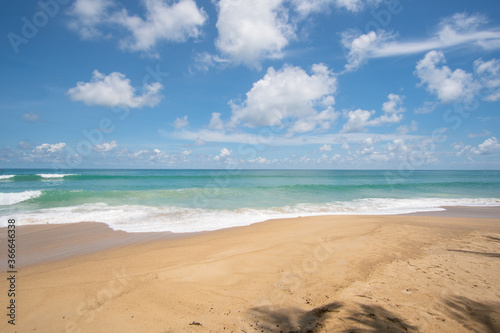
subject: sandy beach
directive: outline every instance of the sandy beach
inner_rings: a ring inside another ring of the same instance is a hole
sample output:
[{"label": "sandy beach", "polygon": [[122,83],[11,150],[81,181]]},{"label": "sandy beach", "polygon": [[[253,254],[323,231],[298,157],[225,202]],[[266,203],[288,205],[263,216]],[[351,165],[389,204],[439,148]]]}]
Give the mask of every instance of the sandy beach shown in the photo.
[{"label": "sandy beach", "polygon": [[[167,234],[130,234],[114,231],[99,223],[88,223],[17,227],[18,268],[16,275],[16,326],[8,324],[5,313],[0,324],[1,332],[500,332],[500,208],[454,207],[447,211],[394,216],[327,216],[272,220],[247,226],[187,235]],[[2,265],[6,263],[6,228],[1,230]],[[2,294],[10,287],[3,265]],[[4,310],[9,299],[2,297]]]}]

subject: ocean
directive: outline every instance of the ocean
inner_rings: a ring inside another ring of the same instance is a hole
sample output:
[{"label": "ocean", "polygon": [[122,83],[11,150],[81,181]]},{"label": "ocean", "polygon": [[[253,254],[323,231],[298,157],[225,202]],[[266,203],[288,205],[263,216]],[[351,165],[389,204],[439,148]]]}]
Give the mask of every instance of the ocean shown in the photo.
[{"label": "ocean", "polygon": [[205,231],[249,224],[269,219],[301,216],[349,214],[364,215],[397,214],[441,210],[440,206],[500,206],[500,171],[405,171],[289,170],[69,170],[2,169],[0,173],[0,226],[6,227],[8,219],[15,218],[17,225],[71,223],[84,221],[103,222],[115,230],[134,232],[169,231],[175,233]]}]

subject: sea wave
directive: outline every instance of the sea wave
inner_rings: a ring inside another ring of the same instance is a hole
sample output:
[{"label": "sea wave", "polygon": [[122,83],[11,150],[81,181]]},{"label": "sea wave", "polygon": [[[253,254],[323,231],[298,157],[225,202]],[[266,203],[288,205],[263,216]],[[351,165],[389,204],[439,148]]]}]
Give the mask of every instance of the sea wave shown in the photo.
[{"label": "sea wave", "polygon": [[39,174],[28,174],[6,175],[0,175],[0,180],[18,181],[22,182],[31,181],[58,180],[62,179],[65,177],[71,177],[80,176],[77,174],[57,174],[41,173]]},{"label": "sea wave", "polygon": [[68,176],[76,176],[76,174],[35,174],[43,178],[62,178]]},{"label": "sea wave", "polygon": [[0,206],[4,206],[13,205],[30,199],[38,197],[42,195],[42,191],[37,190],[35,191],[29,191],[10,193],[0,193]]},{"label": "sea wave", "polygon": [[[436,211],[443,210],[442,206],[500,206],[500,198],[468,198],[454,199],[432,198],[396,199],[382,198],[369,198],[349,201],[339,201],[327,203],[306,203],[288,206],[258,209],[254,208],[224,209],[189,208],[173,206],[152,206],[126,205],[114,206],[103,203],[86,204],[75,206],[43,209],[16,214],[16,219],[20,225],[26,224],[71,223],[87,221],[107,223],[113,230],[121,230],[129,232],[159,232],[166,231],[178,233],[206,231],[246,225],[271,219],[321,215],[384,215],[401,214],[426,211]],[[4,217],[0,221],[6,221]]]}]

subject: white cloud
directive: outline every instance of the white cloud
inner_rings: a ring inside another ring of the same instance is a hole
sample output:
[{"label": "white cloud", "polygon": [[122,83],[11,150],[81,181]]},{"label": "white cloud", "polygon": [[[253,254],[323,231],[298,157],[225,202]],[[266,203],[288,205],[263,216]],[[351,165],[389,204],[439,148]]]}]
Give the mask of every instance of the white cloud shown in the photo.
[{"label": "white cloud", "polygon": [[220,118],[221,114],[213,111],[210,122],[208,127],[211,129],[218,130],[222,130],[224,129],[224,125],[222,120]]},{"label": "white cloud", "polygon": [[471,50],[479,48],[488,50],[500,48],[500,28],[486,29],[480,29],[481,26],[487,23],[486,17],[479,15],[470,15],[463,13],[457,13],[442,20],[438,25],[438,29],[434,36],[426,39],[410,41],[394,41],[395,36],[381,30],[377,32],[372,31],[365,34],[355,33],[348,31],[343,33],[342,44],[347,48],[348,52],[346,70],[355,70],[369,58],[379,58],[413,54],[427,52],[431,50],[442,49],[459,46],[469,46]]},{"label": "white cloud", "polygon": [[311,13],[323,12],[329,9],[329,6],[333,5],[337,7],[345,9],[352,12],[357,12],[363,9],[368,5],[369,6],[376,5],[383,0],[293,0],[292,2],[296,10],[304,16],[308,15]]},{"label": "white cloud", "polygon": [[115,139],[110,142],[103,142],[102,144],[98,144],[94,146],[93,150],[99,152],[108,152],[112,150],[118,146]]},{"label": "white cloud", "polygon": [[225,159],[231,155],[232,153],[232,151],[226,148],[222,148],[220,154],[214,157],[215,162],[216,161],[219,161]]},{"label": "white cloud", "polygon": [[270,59],[282,58],[284,54],[283,50],[288,46],[291,41],[297,38],[296,31],[299,23],[305,19],[311,14],[327,11],[333,6],[355,12],[362,10],[367,5],[376,5],[383,0],[256,0],[252,1],[244,0],[217,0],[218,18],[216,25],[218,32],[216,46],[222,57],[203,53],[198,59],[197,69],[205,70],[222,62],[230,61],[236,64],[243,64],[250,67],[259,69],[263,60]]},{"label": "white cloud", "polygon": [[174,125],[175,129],[179,129],[184,127],[188,125],[187,115],[182,118],[176,118],[174,122]]},{"label": "white cloud", "polygon": [[66,145],[66,143],[62,143],[52,144],[45,143],[41,145],[36,147],[34,150],[34,152],[46,154],[53,154],[58,153],[62,151]]},{"label": "white cloud", "polygon": [[163,151],[157,148],[151,150],[147,149],[140,150],[135,152],[125,148],[122,150],[117,152],[115,156],[120,161],[126,161],[126,163],[140,165],[156,165],[173,164],[184,160],[186,156],[180,154],[174,155],[170,155]]},{"label": "white cloud", "polygon": [[378,33],[374,31],[371,31],[365,34],[359,35],[356,31],[348,30],[342,34],[341,43],[348,51],[347,56],[347,63],[345,66],[345,71],[353,71],[357,69],[367,61],[367,59],[373,57],[376,50],[380,49],[384,43],[394,37],[388,33],[381,31]]},{"label": "white cloud", "polygon": [[150,50],[160,41],[184,42],[189,38],[196,38],[201,34],[200,27],[205,23],[207,16],[203,10],[197,7],[195,1],[191,0],[182,0],[169,4],[162,0],[144,0],[146,11],[146,17],[143,19],[135,15],[131,15],[125,10],[116,13],[111,17],[111,21],[120,25],[129,30],[132,36],[120,42],[121,47],[135,51],[146,51]]},{"label": "white cloud", "polygon": [[69,23],[69,28],[76,31],[84,39],[90,39],[103,36],[98,26],[100,24],[108,18],[108,8],[115,6],[112,0],[76,0],[73,5],[69,10],[68,14],[72,17]]},{"label": "white cloud", "polygon": [[228,150],[227,148],[223,148],[221,151],[221,152],[219,156],[223,158],[224,157],[230,156],[232,152],[233,151]]},{"label": "white cloud", "polygon": [[488,92],[488,96],[485,97],[485,100],[493,102],[500,100],[500,60],[494,59],[485,62],[480,58],[475,61],[474,64],[475,72],[478,77],[479,82],[481,83]]},{"label": "white cloud", "polygon": [[260,156],[254,159],[250,159],[249,162],[252,163],[265,164],[270,162],[270,161],[263,157]]},{"label": "white cloud", "polygon": [[[338,116],[331,106],[334,102],[333,96],[337,88],[337,80],[333,73],[323,64],[312,65],[312,75],[308,75],[301,67],[284,66],[281,70],[277,71],[273,68],[269,68],[264,78],[254,83],[253,87],[246,95],[246,100],[240,106],[231,101],[233,115],[229,126],[235,126],[241,124],[248,127],[269,126],[284,126],[284,121],[294,121],[289,127],[289,134],[302,133],[316,129],[328,129]],[[325,104],[329,104],[326,109],[318,112],[317,108],[325,108]]]},{"label": "white cloud", "polygon": [[387,147],[388,151],[393,152],[399,154],[405,154],[409,152],[410,150],[408,146],[406,145],[404,140],[402,139],[396,139],[391,142],[387,144]]},{"label": "white cloud", "polygon": [[118,72],[114,72],[106,76],[95,69],[90,82],[78,82],[76,87],[69,89],[67,93],[73,101],[81,101],[88,105],[95,105],[107,107],[117,107],[140,108],[144,106],[156,106],[160,101],[159,91],[163,88],[161,84],[157,82],[143,86],[144,91],[142,95],[136,95],[135,88],[131,86],[130,81],[124,74]]},{"label": "white cloud", "polygon": [[217,2],[218,12],[218,19],[216,25],[219,34],[216,41],[216,46],[223,56],[227,57],[237,64],[244,64],[251,67],[259,68],[262,60],[268,58],[282,58],[282,49],[288,45],[290,39],[295,38],[294,28],[288,21],[288,17],[285,9],[282,5],[285,0],[256,0],[252,1],[242,0],[221,0]]},{"label": "white cloud", "polygon": [[[183,42],[190,38],[197,38],[201,33],[200,28],[206,23],[207,15],[202,9],[198,8],[194,0],[165,1],[161,0],[142,0],[145,11],[144,19],[136,14],[131,14],[124,8],[118,8],[118,4],[110,0],[77,0],[68,13],[72,18],[69,24],[70,28],[77,31],[82,37],[86,39],[110,34],[112,28],[119,28],[128,30],[130,34],[120,40],[120,46],[124,49],[135,51],[151,51],[160,41]],[[108,31],[103,34],[103,30]]]},{"label": "white cloud", "polygon": [[38,122],[39,120],[39,114],[38,114],[34,112],[30,112],[32,113],[27,113],[23,114],[22,118],[29,122]]},{"label": "white cloud", "polygon": [[430,51],[417,64],[415,73],[420,79],[422,85],[426,85],[428,91],[436,95],[442,103],[455,103],[472,99],[481,87],[479,83],[474,78],[472,74],[466,72],[461,69],[457,69],[453,72],[448,66],[442,65],[447,62],[442,52],[438,51]]},{"label": "white cloud", "polygon": [[403,114],[407,109],[402,106],[404,97],[396,94],[388,94],[388,101],[383,103],[382,110],[384,111],[384,115],[381,116],[378,121],[380,124],[387,123],[399,123],[403,118]]},{"label": "white cloud", "polygon": [[346,114],[347,122],[344,124],[342,132],[346,133],[353,132],[358,132],[365,131],[367,126],[369,126],[371,119],[370,121],[371,116],[375,114],[374,110],[370,111],[366,110],[358,109],[356,110],[347,112]]},{"label": "white cloud", "polygon": [[332,150],[331,145],[327,144],[324,144],[323,146],[319,148],[319,151],[326,152],[326,151],[330,151]]},{"label": "white cloud", "polygon": [[20,157],[26,161],[33,162],[37,161],[44,162],[58,162],[62,161],[64,150],[66,143],[60,143],[52,144],[44,143],[36,147],[27,155],[23,153]]},{"label": "white cloud", "polygon": [[487,139],[476,147],[472,148],[471,151],[473,154],[480,155],[488,155],[496,153],[500,153],[500,144],[495,136]]},{"label": "white cloud", "polygon": [[345,113],[345,117],[347,118],[347,122],[344,124],[342,132],[359,132],[366,131],[366,127],[377,126],[381,126],[385,124],[400,123],[404,116],[403,113],[407,110],[402,106],[404,97],[396,94],[388,94],[388,101],[383,104],[382,109],[384,113],[379,117],[372,119],[376,112],[374,110],[370,111],[359,109]]}]

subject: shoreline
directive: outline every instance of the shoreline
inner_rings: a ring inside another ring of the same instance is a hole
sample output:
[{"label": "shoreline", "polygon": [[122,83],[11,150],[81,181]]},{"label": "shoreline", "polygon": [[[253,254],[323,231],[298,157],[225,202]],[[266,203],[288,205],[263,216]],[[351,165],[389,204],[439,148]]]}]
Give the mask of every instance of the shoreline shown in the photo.
[{"label": "shoreline", "polygon": [[[35,233],[35,226],[30,226],[33,244],[45,244],[32,252],[33,261],[44,251],[68,251],[70,256],[56,260],[33,263],[18,270],[16,302],[19,314],[15,328],[5,321],[0,322],[2,332],[28,331],[65,332],[114,331],[133,332],[249,332],[254,330],[268,332],[348,332],[364,330],[399,332],[492,332],[500,330],[500,218],[469,218],[391,215],[380,216],[321,216],[271,220],[242,227],[236,227],[178,237],[168,234],[131,235],[124,232],[114,231],[100,223],[85,223],[70,225],[44,225]],[[84,244],[102,244],[107,238],[113,247],[76,255]],[[19,260],[30,245],[19,232]]]},{"label": "shoreline", "polygon": [[[186,233],[158,232],[142,232],[132,233],[111,229],[107,224],[100,222],[84,222],[61,224],[45,224],[16,226],[19,253],[17,265],[20,268],[52,261],[57,261],[121,247],[144,243],[182,238],[187,238],[197,235],[225,230],[243,228],[258,224],[282,220],[293,220],[311,217],[334,217],[367,216],[379,217],[390,216],[405,216],[449,218],[464,218],[485,219],[500,218],[500,207],[483,207],[453,206],[451,207],[440,207],[446,210],[392,215],[324,215],[301,217],[272,219],[253,223],[247,226],[238,226],[209,231]],[[6,242],[6,227],[1,227],[0,232],[0,243]],[[0,263],[0,271],[7,271],[6,259]]]}]

